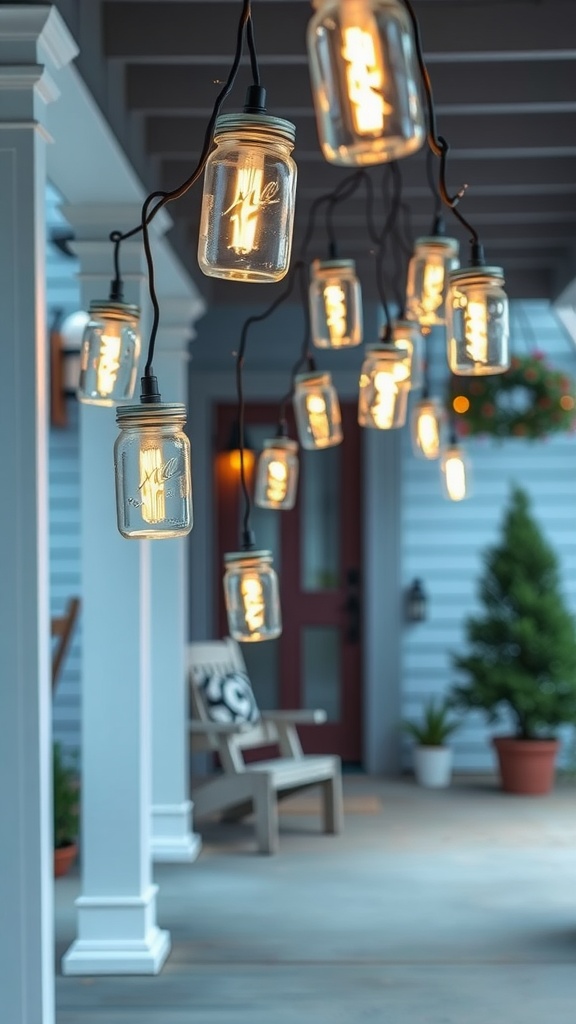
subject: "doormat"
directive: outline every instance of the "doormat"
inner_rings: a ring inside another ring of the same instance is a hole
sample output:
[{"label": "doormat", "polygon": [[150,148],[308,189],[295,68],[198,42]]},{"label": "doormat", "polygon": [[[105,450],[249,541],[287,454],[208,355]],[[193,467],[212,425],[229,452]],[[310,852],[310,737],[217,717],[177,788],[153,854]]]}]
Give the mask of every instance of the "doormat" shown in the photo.
[{"label": "doormat", "polygon": [[[304,797],[290,798],[285,801],[280,802],[279,807],[280,814],[293,815],[318,815],[322,813],[322,802],[320,796]],[[383,805],[379,798],[372,796],[344,796],[344,814],[376,815],[382,813]]]}]

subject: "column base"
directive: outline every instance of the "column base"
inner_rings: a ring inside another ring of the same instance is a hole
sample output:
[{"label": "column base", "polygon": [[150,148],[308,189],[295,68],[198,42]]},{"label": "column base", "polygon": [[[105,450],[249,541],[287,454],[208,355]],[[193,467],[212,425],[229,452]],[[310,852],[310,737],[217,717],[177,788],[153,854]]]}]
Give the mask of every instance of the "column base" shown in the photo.
[{"label": "column base", "polygon": [[191,820],[192,809],[193,805],[191,801],[185,801],[180,804],[174,805],[152,805],[152,825],[151,848],[152,858],[155,863],[189,863],[195,861],[201,850],[201,837],[192,831]]},{"label": "column base", "polygon": [[78,936],[62,958],[62,971],[64,975],[141,974],[158,974],[171,950],[170,932],[160,930],[155,923],[157,885],[152,885],[142,896],[128,897],[99,897],[81,896],[75,901],[78,912]]}]

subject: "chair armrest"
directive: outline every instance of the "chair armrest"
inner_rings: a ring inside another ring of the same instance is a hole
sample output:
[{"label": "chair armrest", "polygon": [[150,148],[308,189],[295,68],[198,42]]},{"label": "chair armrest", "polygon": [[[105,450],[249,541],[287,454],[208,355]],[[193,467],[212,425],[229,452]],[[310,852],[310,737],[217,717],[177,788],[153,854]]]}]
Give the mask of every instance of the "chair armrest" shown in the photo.
[{"label": "chair armrest", "polygon": [[262,711],[261,714],[263,721],[270,721],[276,723],[293,724],[297,725],[312,724],[321,724],[327,721],[327,714],[325,710],[321,709],[299,709],[297,710],[272,710]]},{"label": "chair armrest", "polygon": [[189,732],[204,735],[232,735],[246,732],[254,728],[254,724],[243,722],[235,723],[217,722],[215,721],[205,722],[195,719],[188,721]]}]

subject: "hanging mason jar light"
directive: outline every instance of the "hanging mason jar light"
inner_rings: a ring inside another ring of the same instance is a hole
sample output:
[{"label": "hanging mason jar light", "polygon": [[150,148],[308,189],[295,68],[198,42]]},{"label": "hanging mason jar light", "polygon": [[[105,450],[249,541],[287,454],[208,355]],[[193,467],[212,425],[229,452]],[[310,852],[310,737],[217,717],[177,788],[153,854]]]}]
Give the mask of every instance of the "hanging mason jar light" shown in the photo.
[{"label": "hanging mason jar light", "polygon": [[439,458],[441,449],[441,433],[444,416],[444,411],[441,403],[438,399],[426,397],[417,402],[414,406],[412,412],[412,439],[414,453],[421,458],[432,460]]},{"label": "hanging mason jar light", "polygon": [[206,162],[198,250],[199,269],[208,276],[238,281],[273,282],[282,279],[288,270],[291,251],[297,170],[291,155],[295,138],[295,126],[285,119],[266,115],[264,104],[265,91],[259,87],[250,87],[244,112],[218,116],[214,131],[215,148]]},{"label": "hanging mason jar light", "polygon": [[312,87],[319,139],[324,157],[331,163],[350,166],[362,166],[394,160],[410,155],[422,146],[425,136],[425,125],[420,96],[420,75],[412,26],[406,10],[400,0],[312,0],[317,9],[308,27],[307,40]]},{"label": "hanging mason jar light", "polygon": [[444,493],[447,498],[453,501],[461,501],[470,496],[470,474],[468,460],[463,450],[456,442],[451,440],[450,446],[442,453],[441,466]]},{"label": "hanging mason jar light", "polygon": [[278,582],[277,576],[272,566],[272,553],[266,550],[258,551],[249,550],[228,553],[224,555],[225,571],[223,585],[230,637],[240,642],[255,642],[273,639],[281,635],[282,630]]},{"label": "hanging mason jar light", "polygon": [[264,441],[264,446],[258,462],[255,489],[255,505],[264,508],[287,510],[294,508],[296,497],[298,474],[298,445],[296,441],[283,436],[278,436]]},{"label": "hanging mason jar light", "polygon": [[[416,323],[404,319],[393,322],[391,332],[391,343],[405,353],[404,364],[407,371],[406,379],[409,383],[411,390],[418,390],[423,386],[424,378],[424,342],[419,328]],[[401,375],[400,380],[405,379]]]},{"label": "hanging mason jar light", "polygon": [[358,423],[362,426],[380,429],[391,429],[403,426],[406,419],[408,395],[410,389],[409,374],[406,365],[404,352],[392,344],[382,343],[370,348],[362,366],[359,385]]},{"label": "hanging mason jar light", "polygon": [[190,443],[183,431],[186,418],[185,405],[159,402],[118,407],[116,417],[120,432],[114,447],[118,531],[126,538],[161,539],[183,536],[189,533],[192,527],[192,513],[190,459]]},{"label": "hanging mason jar light", "polygon": [[360,284],[356,274],[354,261],[349,259],[313,260],[309,294],[312,336],[313,344],[319,348],[337,348],[352,347],[360,344],[362,340],[362,305]]},{"label": "hanging mason jar light", "polygon": [[300,374],[295,377],[293,403],[299,440],[302,447],[310,450],[329,447],[339,444],[342,440],[341,413],[337,392],[332,383],[330,373],[312,372]]},{"label": "hanging mason jar light", "polygon": [[450,272],[446,311],[448,361],[451,371],[458,375],[486,375],[505,372],[510,366],[509,340],[508,300],[504,288],[503,268],[478,265]]},{"label": "hanging mason jar light", "polygon": [[110,300],[101,300],[90,302],[88,321],[84,330],[80,353],[80,376],[77,394],[80,402],[108,407],[132,397],[136,380],[138,360],[140,352],[139,319],[139,310],[137,306]]},{"label": "hanging mason jar light", "polygon": [[415,321],[426,330],[445,323],[445,301],[448,284],[448,273],[458,267],[459,244],[457,239],[435,235],[416,239],[414,251],[409,263],[407,274],[406,311],[408,319]]}]

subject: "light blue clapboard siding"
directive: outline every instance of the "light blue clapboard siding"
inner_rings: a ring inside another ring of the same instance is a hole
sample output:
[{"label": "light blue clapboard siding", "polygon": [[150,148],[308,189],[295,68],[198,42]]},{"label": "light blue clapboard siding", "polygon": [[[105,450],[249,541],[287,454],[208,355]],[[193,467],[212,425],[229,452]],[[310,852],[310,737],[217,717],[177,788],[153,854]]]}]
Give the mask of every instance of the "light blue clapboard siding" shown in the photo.
[{"label": "light blue clapboard siding", "polygon": [[[404,431],[402,470],[402,562],[405,587],[415,576],[422,579],[429,597],[429,619],[424,623],[405,626],[402,643],[403,681],[403,716],[417,718],[427,697],[444,694],[456,679],[450,655],[464,647],[464,618],[478,611],[477,586],[482,567],[482,551],[497,541],[504,507],[513,481],[526,488],[532,496],[534,512],[560,559],[564,593],[571,608],[576,614],[576,436],[564,435],[533,443],[515,439],[502,442],[472,438],[465,443],[472,462],[473,490],[470,500],[454,504],[442,498],[439,463],[429,463],[413,457],[408,433]],[[537,347],[545,352],[551,364],[576,377],[576,355],[562,326],[546,303],[513,304],[513,348],[519,355]],[[489,742],[490,733],[480,713],[466,716],[462,729],[452,738],[457,771],[491,771],[495,765]],[[429,344],[433,393],[444,393],[447,373],[441,332],[434,333]],[[572,730],[563,730],[563,762],[574,758]],[[409,743],[405,744],[405,767],[410,765]]]},{"label": "light blue clapboard siding", "polygon": [[[69,398],[67,402],[68,424],[66,428],[51,428],[49,442],[49,545],[50,567],[50,606],[52,615],[61,615],[70,597],[80,595],[80,521],[79,488],[80,482],[78,416],[78,407],[75,399]],[[80,676],[80,662],[82,623],[81,614],[62,670],[53,704],[53,737],[69,749],[78,749],[80,744],[81,683]],[[66,315],[78,309],[80,304],[77,261],[64,255],[48,241],[46,263],[46,287],[48,318],[51,322],[54,310],[60,310]],[[54,229],[65,230],[67,226],[58,209],[62,197],[49,185],[46,196],[47,240]]]}]

